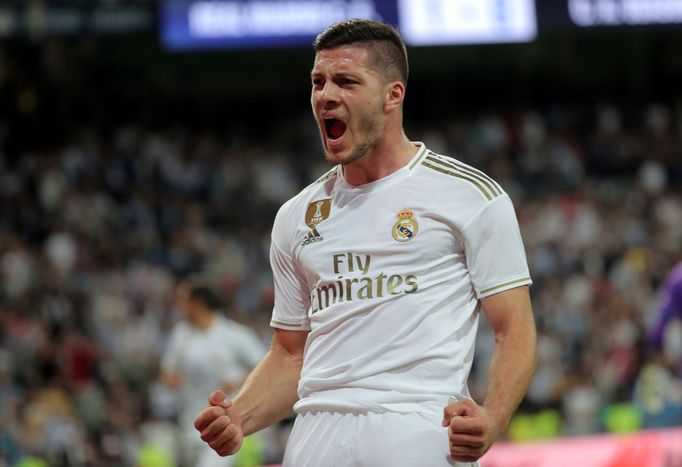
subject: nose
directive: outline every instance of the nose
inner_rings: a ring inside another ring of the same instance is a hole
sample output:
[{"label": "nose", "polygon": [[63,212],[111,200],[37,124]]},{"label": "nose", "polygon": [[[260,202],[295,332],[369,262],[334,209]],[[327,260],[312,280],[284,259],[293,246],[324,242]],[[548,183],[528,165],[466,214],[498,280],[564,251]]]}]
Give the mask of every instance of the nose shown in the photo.
[{"label": "nose", "polygon": [[330,109],[335,107],[339,102],[338,87],[331,82],[327,82],[320,90],[318,96],[319,101],[323,109]]}]

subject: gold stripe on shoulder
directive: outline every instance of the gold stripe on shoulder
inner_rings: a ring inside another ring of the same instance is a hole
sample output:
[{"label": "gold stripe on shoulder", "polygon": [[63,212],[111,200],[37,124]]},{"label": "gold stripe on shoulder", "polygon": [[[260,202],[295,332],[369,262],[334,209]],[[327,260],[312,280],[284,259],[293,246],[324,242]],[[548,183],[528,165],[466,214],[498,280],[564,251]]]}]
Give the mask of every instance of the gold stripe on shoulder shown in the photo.
[{"label": "gold stripe on shoulder", "polygon": [[426,158],[449,169],[476,179],[486,186],[486,187],[494,198],[502,194],[502,192],[492,180],[481,172],[477,173],[463,164],[456,165],[454,160],[438,155],[432,153]]},{"label": "gold stripe on shoulder", "polygon": [[525,277],[523,278],[507,282],[490,287],[480,291],[481,294],[483,294],[511,285],[527,281],[531,280],[530,279],[530,277]]},{"label": "gold stripe on shoulder", "polygon": [[420,163],[424,156],[427,152],[426,150],[426,146],[422,144],[422,145],[418,151],[416,156],[415,156],[413,161],[411,162],[409,166],[409,170],[412,170],[416,165]]},{"label": "gold stripe on shoulder", "polygon": [[497,182],[485,173],[469,165],[463,163],[455,159],[446,156],[430,153],[444,163],[452,167],[475,176],[483,181],[487,181],[487,185],[492,185],[491,190],[496,191],[500,194],[502,194],[503,190]]},{"label": "gold stripe on shoulder", "polygon": [[301,329],[305,328],[303,323],[288,323],[273,319],[272,318],[270,322],[272,326],[273,325],[289,327],[294,328]]},{"label": "gold stripe on shoulder", "polygon": [[459,173],[449,170],[438,165],[433,164],[429,162],[430,158],[431,157],[427,157],[421,164],[431,169],[447,175],[467,181],[475,186],[486,197],[488,201],[492,201],[492,197],[486,189],[476,180]]}]

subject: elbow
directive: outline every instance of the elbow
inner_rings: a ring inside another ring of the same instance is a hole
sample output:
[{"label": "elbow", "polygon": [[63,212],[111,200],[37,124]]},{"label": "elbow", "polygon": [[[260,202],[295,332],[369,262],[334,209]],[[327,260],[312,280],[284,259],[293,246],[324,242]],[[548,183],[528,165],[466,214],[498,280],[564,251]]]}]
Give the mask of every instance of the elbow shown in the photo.
[{"label": "elbow", "polygon": [[270,352],[287,361],[298,366],[302,366],[304,355],[306,341],[308,332],[293,331],[277,330],[271,344]]}]

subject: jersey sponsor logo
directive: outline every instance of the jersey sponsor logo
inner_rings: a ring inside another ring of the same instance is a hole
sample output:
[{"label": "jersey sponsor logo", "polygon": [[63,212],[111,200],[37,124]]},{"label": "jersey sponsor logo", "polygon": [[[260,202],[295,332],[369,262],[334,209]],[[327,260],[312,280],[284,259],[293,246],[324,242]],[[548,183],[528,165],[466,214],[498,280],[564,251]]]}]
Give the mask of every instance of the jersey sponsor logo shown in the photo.
[{"label": "jersey sponsor logo", "polygon": [[397,215],[397,220],[394,224],[391,232],[394,239],[399,242],[405,242],[411,240],[417,235],[418,229],[418,224],[414,218],[414,214],[412,210],[408,209],[402,209]]},{"label": "jersey sponsor logo", "polygon": [[319,242],[323,241],[324,237],[322,237],[319,233],[316,228],[312,228],[312,230],[308,233],[304,239],[301,244],[301,246],[305,246],[310,244]]},{"label": "jersey sponsor logo", "polygon": [[311,202],[308,207],[305,214],[305,222],[312,230],[318,225],[329,217],[331,209],[331,199],[329,198]]},{"label": "jersey sponsor logo", "polygon": [[418,277],[413,274],[389,274],[382,272],[372,271],[370,267],[372,257],[368,255],[358,255],[351,252],[334,254],[331,259],[334,273],[338,275],[336,279],[319,284],[311,291],[311,301],[310,314],[314,314],[331,306],[339,303],[361,301],[392,296],[415,293],[419,290]]}]

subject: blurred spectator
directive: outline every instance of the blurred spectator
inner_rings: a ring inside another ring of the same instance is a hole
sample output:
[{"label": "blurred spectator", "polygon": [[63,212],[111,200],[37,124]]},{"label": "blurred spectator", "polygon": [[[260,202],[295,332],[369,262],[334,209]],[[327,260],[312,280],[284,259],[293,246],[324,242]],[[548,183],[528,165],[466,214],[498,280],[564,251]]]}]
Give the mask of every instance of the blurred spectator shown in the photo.
[{"label": "blurred spectator", "polygon": [[661,303],[659,310],[648,337],[649,341],[649,345],[652,351],[662,353],[670,363],[677,365],[677,369],[682,373],[682,345],[679,344],[682,337],[679,326],[682,322],[682,261],[673,268],[666,280]]},{"label": "blurred spectator", "polygon": [[265,349],[253,330],[226,318],[220,314],[221,304],[216,294],[207,284],[194,280],[182,282],[178,288],[178,303],[186,319],[174,325],[169,342],[161,361],[161,379],[166,385],[178,390],[179,429],[178,436],[180,465],[188,467],[214,467],[234,465],[234,457],[220,457],[201,440],[194,426],[195,417],[207,404],[208,395],[218,389],[234,395],[249,373],[264,355]]},{"label": "blurred spectator", "polygon": [[682,262],[679,262],[670,272],[665,282],[659,308],[648,335],[649,350],[653,356],[642,369],[637,380],[636,393],[636,400],[644,415],[644,427],[653,428],[675,425],[682,423],[682,375]]}]

